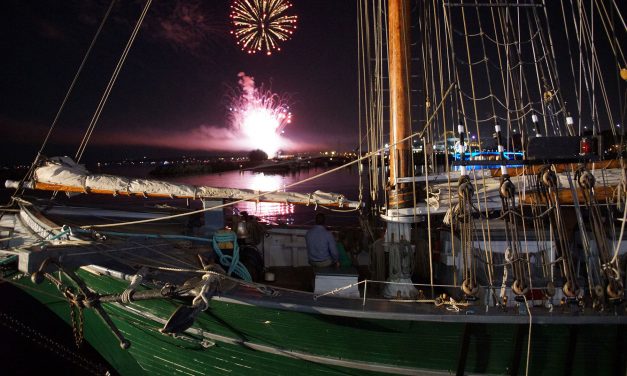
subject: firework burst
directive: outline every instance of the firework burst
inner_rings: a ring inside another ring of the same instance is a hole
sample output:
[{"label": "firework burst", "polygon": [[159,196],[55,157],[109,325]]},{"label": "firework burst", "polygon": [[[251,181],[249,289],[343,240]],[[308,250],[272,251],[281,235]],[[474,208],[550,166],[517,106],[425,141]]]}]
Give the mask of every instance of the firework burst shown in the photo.
[{"label": "firework burst", "polygon": [[269,90],[264,90],[263,86],[256,88],[253,77],[248,76],[241,72],[238,76],[239,89],[231,100],[230,115],[232,125],[245,139],[252,147],[263,150],[272,158],[282,146],[283,142],[282,137],[283,130],[292,120],[292,115],[290,111],[287,99]]},{"label": "firework burst", "polygon": [[293,6],[288,0],[234,0],[231,6],[231,17],[234,28],[231,32],[236,38],[243,51],[253,54],[262,51],[269,55],[274,51],[280,51],[279,43],[290,39],[296,27],[297,19],[297,15],[289,15],[288,10]]}]

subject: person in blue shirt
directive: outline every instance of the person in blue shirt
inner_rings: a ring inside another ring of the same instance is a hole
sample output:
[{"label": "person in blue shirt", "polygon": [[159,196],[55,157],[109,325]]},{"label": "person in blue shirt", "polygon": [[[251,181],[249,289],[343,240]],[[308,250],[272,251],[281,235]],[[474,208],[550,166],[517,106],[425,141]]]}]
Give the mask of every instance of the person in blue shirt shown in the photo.
[{"label": "person in blue shirt", "polygon": [[339,267],[339,256],[334,237],[330,231],[328,231],[324,225],[325,221],[325,215],[322,213],[317,213],[315,219],[315,225],[307,232],[305,237],[307,246],[309,263],[315,268],[322,268],[332,266]]}]

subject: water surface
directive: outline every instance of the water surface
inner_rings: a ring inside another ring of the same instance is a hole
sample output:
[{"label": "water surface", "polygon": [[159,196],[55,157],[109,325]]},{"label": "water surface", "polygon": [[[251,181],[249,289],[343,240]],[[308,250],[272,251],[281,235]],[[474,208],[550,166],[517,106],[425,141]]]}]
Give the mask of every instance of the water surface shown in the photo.
[{"label": "water surface", "polygon": [[[303,193],[311,193],[317,190],[343,194],[347,199],[357,201],[359,196],[359,175],[357,165],[352,165],[333,172],[325,168],[315,168],[303,169],[283,174],[267,173],[244,170],[235,170],[226,172],[195,175],[187,175],[172,177],[161,177],[158,179],[171,182],[205,186],[247,189],[258,191],[283,191]],[[357,219],[355,213],[343,213],[327,210],[321,207],[299,205],[280,203],[263,203],[247,202],[237,204],[235,211],[245,211],[272,223],[297,224],[311,224],[316,211],[322,211],[327,215],[328,223],[332,225],[338,224],[356,223]],[[150,169],[143,167],[123,166],[104,169],[99,172],[134,177],[148,177]]]}]

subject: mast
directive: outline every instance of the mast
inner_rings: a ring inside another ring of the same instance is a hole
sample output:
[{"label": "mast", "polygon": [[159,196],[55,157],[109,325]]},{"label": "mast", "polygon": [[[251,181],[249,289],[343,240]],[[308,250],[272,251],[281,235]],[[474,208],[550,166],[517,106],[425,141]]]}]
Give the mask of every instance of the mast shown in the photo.
[{"label": "mast", "polygon": [[[414,200],[412,196],[413,192],[406,183],[397,183],[398,179],[409,177],[413,171],[412,154],[409,138],[411,134],[409,94],[410,64],[410,0],[388,0],[388,58],[390,105],[390,145],[389,156],[388,209],[403,209],[413,206]],[[413,270],[414,251],[410,244],[411,234],[411,224],[399,221],[395,214],[389,215],[396,210],[389,210],[387,214],[387,222],[384,247],[389,256],[389,275],[387,280],[391,283],[385,285],[383,293],[385,297],[400,297],[414,300],[418,295],[418,290],[413,287],[411,277]]]},{"label": "mast", "polygon": [[388,5],[388,43],[390,102],[390,122],[389,187],[389,207],[406,207],[413,204],[413,200],[407,198],[411,192],[406,192],[406,184],[396,184],[397,178],[410,177],[411,151],[410,141],[406,138],[411,135],[409,90],[410,70],[410,36],[409,32],[410,24],[410,0],[389,0]]}]

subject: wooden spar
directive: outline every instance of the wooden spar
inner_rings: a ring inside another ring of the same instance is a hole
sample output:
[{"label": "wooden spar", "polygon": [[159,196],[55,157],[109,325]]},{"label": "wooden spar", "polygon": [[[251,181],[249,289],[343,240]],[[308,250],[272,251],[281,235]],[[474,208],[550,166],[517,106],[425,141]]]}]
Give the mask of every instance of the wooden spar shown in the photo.
[{"label": "wooden spar", "polygon": [[162,193],[136,192],[122,191],[117,191],[102,189],[86,189],[82,187],[38,182],[35,182],[34,189],[38,190],[68,192],[117,196],[141,197],[156,198],[203,199],[201,198],[214,199],[242,200],[275,203],[286,203],[298,205],[323,205],[327,207],[350,208],[356,207],[356,202],[345,200],[342,203],[333,201],[321,202],[313,200],[309,201],[285,200],[269,200],[251,193],[252,196],[249,200],[245,197],[211,197],[184,195],[173,195]]},{"label": "wooden spar", "polygon": [[389,19],[388,52],[390,79],[390,187],[396,187],[396,179],[410,176],[409,167],[411,149],[409,141],[399,141],[411,135],[411,130],[409,110],[409,53],[410,39],[409,35],[410,15],[409,0],[390,0],[388,4]]},{"label": "wooden spar", "polygon": [[[586,163],[586,169],[590,171],[596,170],[620,168],[620,160],[614,159],[601,161],[590,163]],[[533,175],[537,174],[544,165],[530,165],[532,166],[520,167],[515,168],[513,167],[508,167],[508,173],[510,176]],[[555,170],[558,173],[572,170],[572,164],[564,163],[560,164],[554,164]],[[500,177],[501,175],[500,169],[491,169],[491,177]]]},{"label": "wooden spar", "polygon": [[[615,195],[616,187],[607,186],[597,186],[595,189],[595,199],[601,203],[605,203],[607,201],[612,201]],[[523,205],[541,205],[544,203],[544,199],[536,192],[530,191],[523,193],[519,193],[519,199]],[[559,202],[563,205],[573,205],[573,195],[570,189],[563,188],[557,190]],[[582,202],[584,199],[581,189],[577,189],[578,202]]]}]

